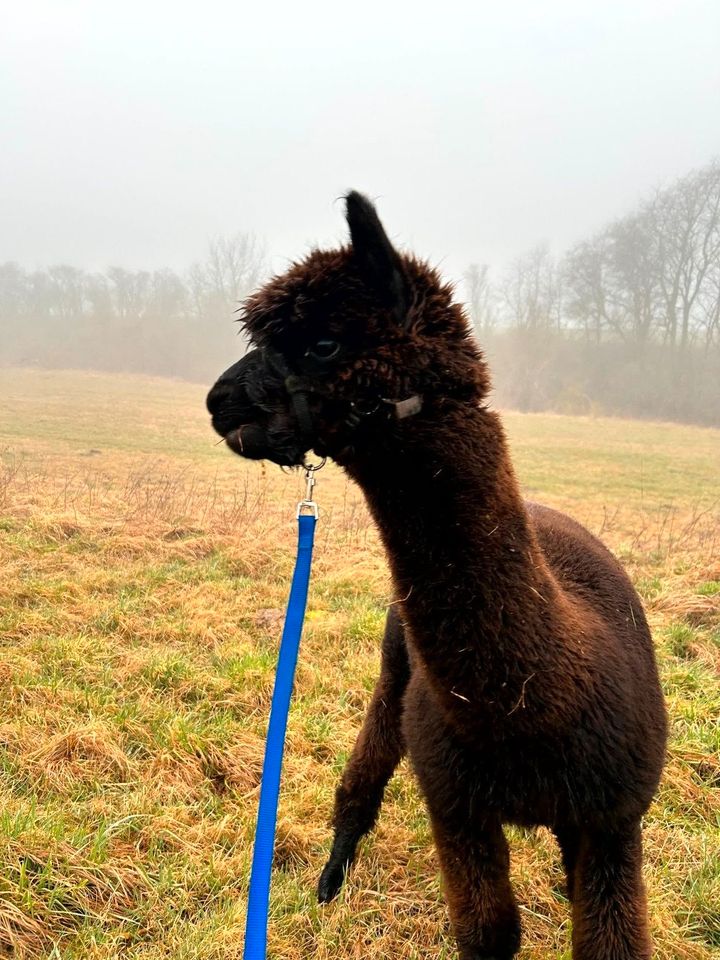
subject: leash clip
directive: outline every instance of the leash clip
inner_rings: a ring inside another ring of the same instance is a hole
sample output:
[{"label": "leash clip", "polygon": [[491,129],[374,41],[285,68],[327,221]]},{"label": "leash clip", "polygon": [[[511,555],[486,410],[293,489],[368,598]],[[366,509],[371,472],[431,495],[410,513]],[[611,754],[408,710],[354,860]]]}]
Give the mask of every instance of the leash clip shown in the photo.
[{"label": "leash clip", "polygon": [[297,518],[307,512],[312,514],[317,519],[319,515],[318,506],[313,497],[313,492],[316,482],[314,474],[325,465],[326,460],[324,457],[319,464],[310,464],[304,463],[306,488],[304,499],[299,502],[297,508]]}]

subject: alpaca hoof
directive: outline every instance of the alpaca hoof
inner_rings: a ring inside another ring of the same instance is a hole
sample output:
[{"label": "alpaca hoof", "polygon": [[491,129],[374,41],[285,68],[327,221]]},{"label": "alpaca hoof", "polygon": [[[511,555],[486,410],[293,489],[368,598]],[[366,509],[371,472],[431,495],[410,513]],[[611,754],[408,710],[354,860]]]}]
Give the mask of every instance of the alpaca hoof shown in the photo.
[{"label": "alpaca hoof", "polygon": [[490,948],[493,952],[488,952],[488,948],[483,948],[478,946],[462,945],[458,944],[458,954],[459,960],[512,960],[516,957],[519,950],[519,936],[515,942],[506,942],[501,945],[497,944]]},{"label": "alpaca hoof", "polygon": [[321,903],[328,903],[335,899],[340,891],[344,881],[346,871],[344,865],[335,863],[331,859],[324,868],[321,874],[318,886],[318,901]]}]

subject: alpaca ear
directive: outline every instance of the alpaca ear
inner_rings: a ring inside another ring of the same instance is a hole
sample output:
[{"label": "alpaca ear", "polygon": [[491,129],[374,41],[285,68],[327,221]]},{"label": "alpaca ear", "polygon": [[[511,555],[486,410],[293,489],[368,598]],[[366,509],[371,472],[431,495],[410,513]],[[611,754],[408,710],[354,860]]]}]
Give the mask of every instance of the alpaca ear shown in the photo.
[{"label": "alpaca ear", "polygon": [[346,216],[350,231],[353,256],[366,282],[372,286],[381,299],[392,311],[399,324],[406,325],[409,301],[407,285],[400,257],[391,244],[373,205],[366,197],[354,190],[346,195]]}]

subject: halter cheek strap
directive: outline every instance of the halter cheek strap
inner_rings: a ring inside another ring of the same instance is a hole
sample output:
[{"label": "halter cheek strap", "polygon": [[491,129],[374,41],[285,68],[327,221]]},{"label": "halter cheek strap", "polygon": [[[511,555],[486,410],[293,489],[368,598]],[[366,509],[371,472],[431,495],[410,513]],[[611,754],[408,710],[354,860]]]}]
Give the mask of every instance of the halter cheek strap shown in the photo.
[{"label": "halter cheek strap", "polygon": [[302,436],[305,441],[312,439],[314,432],[314,425],[309,398],[312,389],[305,378],[290,374],[285,377],[284,384],[291,398],[293,409],[299,425]]},{"label": "halter cheek strap", "polygon": [[[314,393],[322,395],[323,391],[312,377],[293,372],[283,356],[270,348],[264,348],[263,353],[267,363],[283,378],[284,385],[290,397],[303,440],[309,447],[315,436],[315,427],[310,404],[310,394]],[[398,420],[413,416],[421,411],[423,406],[423,398],[419,393],[400,400],[379,397],[369,401],[350,401],[350,411],[344,421],[347,427],[354,430],[365,420],[384,412],[392,418]]]}]

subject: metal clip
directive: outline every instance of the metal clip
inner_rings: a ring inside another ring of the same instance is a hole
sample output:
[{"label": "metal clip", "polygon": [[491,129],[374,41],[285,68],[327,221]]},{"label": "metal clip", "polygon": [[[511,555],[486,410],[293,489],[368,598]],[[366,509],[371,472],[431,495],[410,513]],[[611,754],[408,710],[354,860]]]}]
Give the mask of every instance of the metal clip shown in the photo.
[{"label": "metal clip", "polygon": [[326,461],[324,457],[319,464],[303,464],[305,471],[305,480],[306,484],[305,497],[298,504],[296,517],[300,518],[304,511],[308,511],[312,513],[317,520],[319,513],[317,504],[313,498],[313,491],[316,481],[314,476],[315,472],[321,469],[325,464]]}]

